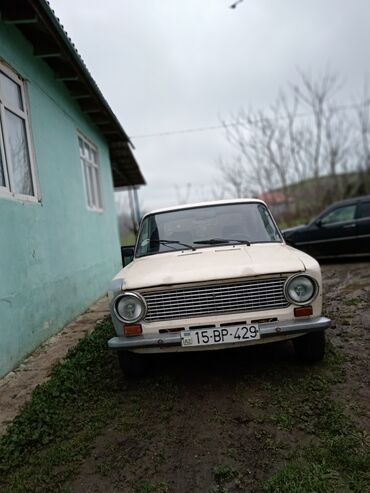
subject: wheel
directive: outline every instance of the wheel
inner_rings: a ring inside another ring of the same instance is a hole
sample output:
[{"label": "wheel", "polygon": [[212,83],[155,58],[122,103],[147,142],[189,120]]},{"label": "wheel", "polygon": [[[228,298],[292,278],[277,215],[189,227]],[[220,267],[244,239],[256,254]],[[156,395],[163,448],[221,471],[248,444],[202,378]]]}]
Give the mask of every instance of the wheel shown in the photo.
[{"label": "wheel", "polygon": [[325,352],[326,339],[325,338],[325,331],[319,331],[317,332],[313,332],[293,339],[293,343],[296,355],[302,360],[309,363],[312,363],[320,361],[323,359]]},{"label": "wheel", "polygon": [[133,377],[139,377],[144,375],[146,370],[146,364],[145,357],[139,354],[128,351],[118,351],[118,357],[119,365],[121,369],[126,376]]}]

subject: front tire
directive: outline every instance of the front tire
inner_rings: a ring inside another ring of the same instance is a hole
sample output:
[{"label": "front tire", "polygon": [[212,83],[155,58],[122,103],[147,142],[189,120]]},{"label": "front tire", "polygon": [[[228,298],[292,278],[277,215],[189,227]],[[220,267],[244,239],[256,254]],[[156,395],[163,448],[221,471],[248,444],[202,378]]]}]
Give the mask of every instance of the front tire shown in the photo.
[{"label": "front tire", "polygon": [[140,377],[145,374],[147,365],[144,357],[140,354],[135,353],[130,351],[126,351],[122,350],[123,351],[118,351],[118,357],[119,365],[125,376],[132,377]]},{"label": "front tire", "polygon": [[305,362],[309,363],[313,363],[317,362],[322,361],[325,353],[326,340],[324,331],[320,331],[314,332],[293,339],[293,343],[296,355],[300,359]]}]

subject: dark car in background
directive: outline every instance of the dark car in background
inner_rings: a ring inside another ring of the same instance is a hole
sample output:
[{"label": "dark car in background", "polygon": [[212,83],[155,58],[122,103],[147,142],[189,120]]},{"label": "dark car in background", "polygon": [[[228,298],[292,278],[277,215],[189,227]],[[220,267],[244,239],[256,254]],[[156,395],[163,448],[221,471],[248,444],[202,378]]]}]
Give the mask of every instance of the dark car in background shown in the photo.
[{"label": "dark car in background", "polygon": [[283,235],[288,244],[292,245],[298,249],[306,252],[317,259],[328,259],[338,257],[345,257],[370,256],[370,195],[350,199],[335,203],[326,209],[316,218],[310,224],[290,228],[283,230]]}]

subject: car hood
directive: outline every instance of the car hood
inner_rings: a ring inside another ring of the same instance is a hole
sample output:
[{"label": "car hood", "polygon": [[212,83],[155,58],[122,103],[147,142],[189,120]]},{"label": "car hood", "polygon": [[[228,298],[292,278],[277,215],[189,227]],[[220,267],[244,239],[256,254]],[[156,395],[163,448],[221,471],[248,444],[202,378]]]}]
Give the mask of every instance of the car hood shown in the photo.
[{"label": "car hood", "polygon": [[229,245],[209,248],[201,248],[194,251],[189,250],[156,254],[136,259],[125,268],[121,270],[115,279],[123,279],[123,289],[125,290],[168,285],[247,277],[262,275],[298,272],[305,271],[305,265],[300,256],[300,252],[283,244],[267,243],[266,244],[238,245],[233,246]]},{"label": "car hood", "polygon": [[283,230],[282,231],[283,234],[287,233],[291,233],[299,231],[304,230],[307,228],[307,224],[303,224],[303,225],[294,226],[294,227],[287,228]]}]

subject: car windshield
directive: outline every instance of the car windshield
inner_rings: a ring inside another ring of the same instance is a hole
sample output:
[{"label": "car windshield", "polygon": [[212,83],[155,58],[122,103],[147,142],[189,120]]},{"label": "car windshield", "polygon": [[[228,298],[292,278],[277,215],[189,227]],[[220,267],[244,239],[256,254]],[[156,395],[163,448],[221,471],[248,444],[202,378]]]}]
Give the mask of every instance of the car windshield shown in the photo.
[{"label": "car windshield", "polygon": [[222,205],[202,206],[152,214],[145,217],[141,226],[136,251],[136,257],[179,250],[193,249],[225,244],[238,244],[243,243],[247,245],[252,243],[281,242],[281,236],[274,223],[268,210],[262,203],[239,203]]}]

